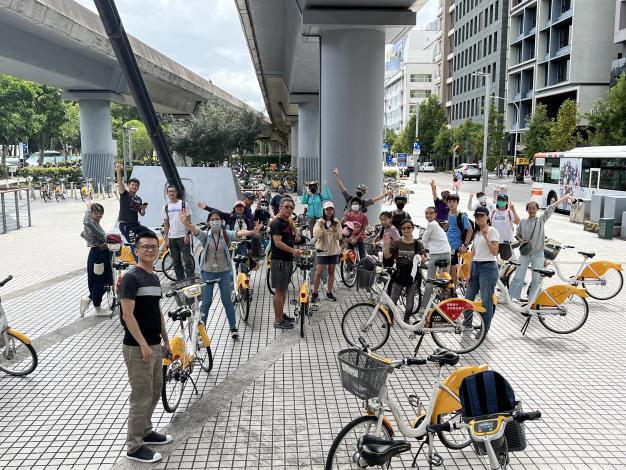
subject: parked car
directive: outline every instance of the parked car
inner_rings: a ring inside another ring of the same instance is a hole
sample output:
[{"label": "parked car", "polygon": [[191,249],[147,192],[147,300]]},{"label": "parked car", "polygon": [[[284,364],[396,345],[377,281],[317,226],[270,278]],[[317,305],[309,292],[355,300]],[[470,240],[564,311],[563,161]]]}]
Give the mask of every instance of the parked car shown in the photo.
[{"label": "parked car", "polygon": [[435,167],[434,162],[424,162],[419,165],[419,171],[422,172],[434,172],[436,171]]},{"label": "parked car", "polygon": [[455,171],[456,173],[461,172],[462,176],[465,181],[474,179],[479,181],[481,177],[481,173],[479,169],[477,164],[463,163],[457,167]]}]

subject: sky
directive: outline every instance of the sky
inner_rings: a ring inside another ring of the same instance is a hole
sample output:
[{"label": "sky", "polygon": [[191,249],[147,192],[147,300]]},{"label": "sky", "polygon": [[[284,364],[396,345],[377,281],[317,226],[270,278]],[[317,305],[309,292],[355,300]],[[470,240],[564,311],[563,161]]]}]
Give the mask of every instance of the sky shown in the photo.
[{"label": "sky", "polygon": [[[203,77],[209,79],[216,85],[260,111],[266,110],[239,19],[234,0],[116,0],[116,4],[126,32]],[[75,0],[89,9],[96,11],[93,0]]]}]

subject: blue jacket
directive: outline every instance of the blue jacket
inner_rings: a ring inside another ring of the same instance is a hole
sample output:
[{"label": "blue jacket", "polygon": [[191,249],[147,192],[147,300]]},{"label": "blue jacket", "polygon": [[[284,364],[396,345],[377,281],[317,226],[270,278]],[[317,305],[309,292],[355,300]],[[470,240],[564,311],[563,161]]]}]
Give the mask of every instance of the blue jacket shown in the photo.
[{"label": "blue jacket", "polygon": [[331,200],[332,196],[327,186],[324,187],[321,193],[311,194],[303,192],[301,199],[301,204],[307,204],[307,215],[309,218],[313,218],[317,219],[321,218],[323,214],[323,209],[322,204],[324,201]]},{"label": "blue jacket", "polygon": [[[221,229],[220,232],[220,241],[224,238],[224,234],[226,234],[225,246],[225,250],[226,258],[230,266],[232,266],[232,262],[230,248],[230,243],[238,238],[236,236],[236,231]],[[204,251],[202,253],[200,263],[200,269],[202,270],[205,265],[208,248],[207,244],[209,239],[209,234],[210,228],[206,231],[200,231],[198,235],[196,236],[200,241],[204,247]]]}]

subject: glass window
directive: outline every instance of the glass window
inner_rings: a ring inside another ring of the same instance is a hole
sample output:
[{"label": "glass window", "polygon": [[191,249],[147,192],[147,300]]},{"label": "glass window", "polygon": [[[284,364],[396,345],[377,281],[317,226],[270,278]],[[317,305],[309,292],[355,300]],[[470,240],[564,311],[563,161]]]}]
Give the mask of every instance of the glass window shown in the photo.
[{"label": "glass window", "polygon": [[499,0],[496,0],[495,5],[495,19],[497,22],[498,18],[499,2]]},{"label": "glass window", "polygon": [[426,98],[430,96],[431,94],[431,90],[410,90],[410,98]]},{"label": "glass window", "polygon": [[553,184],[560,184],[560,159],[556,158],[546,158],[544,168],[544,177],[543,182]]},{"label": "glass window", "polygon": [[603,189],[619,191],[626,191],[626,159],[601,159],[600,182],[600,189]]},{"label": "glass window", "polygon": [[410,81],[413,83],[427,83],[432,82],[432,75],[430,74],[410,74]]}]

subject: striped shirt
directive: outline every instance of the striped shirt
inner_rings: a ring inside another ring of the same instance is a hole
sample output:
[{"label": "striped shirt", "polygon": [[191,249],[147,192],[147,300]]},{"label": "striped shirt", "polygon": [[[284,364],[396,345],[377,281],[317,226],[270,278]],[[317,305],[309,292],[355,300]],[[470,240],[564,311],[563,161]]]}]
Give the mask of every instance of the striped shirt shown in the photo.
[{"label": "striped shirt", "polygon": [[[161,341],[161,318],[160,301],[162,294],[159,278],[155,273],[149,273],[137,266],[122,277],[120,288],[120,298],[134,300],[135,304],[133,314],[138,324],[140,330],[148,345],[158,345]],[[123,344],[133,346],[140,346],[128,329],[124,321],[122,320],[125,332]]]}]

